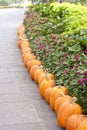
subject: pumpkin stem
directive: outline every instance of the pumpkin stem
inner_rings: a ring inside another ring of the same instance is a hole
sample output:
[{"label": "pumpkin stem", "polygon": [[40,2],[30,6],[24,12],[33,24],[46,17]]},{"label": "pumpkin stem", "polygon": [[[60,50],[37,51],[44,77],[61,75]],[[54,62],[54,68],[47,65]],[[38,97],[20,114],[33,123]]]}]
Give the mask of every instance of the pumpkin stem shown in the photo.
[{"label": "pumpkin stem", "polygon": [[40,60],[39,56],[38,55],[37,60]]},{"label": "pumpkin stem", "polygon": [[49,78],[45,73],[45,77],[47,81],[48,80],[49,82]]},{"label": "pumpkin stem", "polygon": [[47,75],[48,73],[48,69],[46,67],[45,72]]},{"label": "pumpkin stem", "polygon": [[75,97],[73,97],[70,103],[72,104],[76,102],[77,100],[77,98]]},{"label": "pumpkin stem", "polygon": [[62,87],[61,85],[59,85],[55,87],[59,88],[63,88]]},{"label": "pumpkin stem", "polygon": [[87,115],[82,115],[82,118],[87,118]]},{"label": "pumpkin stem", "polygon": [[42,68],[44,67],[40,64],[37,65],[41,68]]},{"label": "pumpkin stem", "polygon": [[43,69],[43,67],[40,63],[38,66],[40,66],[40,69]]},{"label": "pumpkin stem", "polygon": [[64,97],[65,97],[65,94],[62,92],[58,92]]}]

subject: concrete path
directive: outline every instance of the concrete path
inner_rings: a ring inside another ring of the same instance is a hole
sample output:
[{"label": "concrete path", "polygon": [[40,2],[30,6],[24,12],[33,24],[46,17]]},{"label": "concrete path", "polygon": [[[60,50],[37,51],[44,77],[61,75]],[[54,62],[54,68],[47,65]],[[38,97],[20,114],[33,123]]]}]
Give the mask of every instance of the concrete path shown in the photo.
[{"label": "concrete path", "polygon": [[24,67],[20,51],[17,46],[17,30],[19,26],[22,22],[24,17],[24,10],[22,9],[0,9],[0,130],[63,130],[58,125],[56,119],[56,114],[51,110],[49,105],[40,97],[38,88],[36,84],[30,78],[26,68]]}]

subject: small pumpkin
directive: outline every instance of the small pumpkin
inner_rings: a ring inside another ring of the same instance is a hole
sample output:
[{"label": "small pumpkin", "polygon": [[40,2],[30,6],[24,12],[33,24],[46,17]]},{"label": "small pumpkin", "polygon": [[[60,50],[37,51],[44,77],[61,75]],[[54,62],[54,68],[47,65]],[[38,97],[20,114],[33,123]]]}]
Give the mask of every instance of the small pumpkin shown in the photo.
[{"label": "small pumpkin", "polygon": [[34,81],[34,75],[36,71],[40,68],[40,65],[35,65],[31,67],[30,72],[30,76]]},{"label": "small pumpkin", "polygon": [[55,102],[54,108],[56,113],[58,113],[59,108],[61,105],[63,103],[67,101],[69,101],[70,102],[72,98],[71,96],[67,95],[63,94],[65,93],[60,92],[61,96],[56,99]]},{"label": "small pumpkin", "polygon": [[26,41],[26,38],[19,38],[18,41],[18,46],[21,50],[21,46],[22,42]]},{"label": "small pumpkin", "polygon": [[[27,64],[30,59],[32,59],[32,61],[33,63],[35,59],[36,61],[36,56],[31,54],[26,54],[24,57],[24,64],[26,68],[27,66]],[[30,65],[30,67],[29,70],[31,67]]]},{"label": "small pumpkin", "polygon": [[26,40],[28,39],[24,39],[23,41],[22,39],[22,42],[20,46],[21,49],[25,47],[25,46],[30,47],[30,43]]},{"label": "small pumpkin", "polygon": [[44,73],[44,70],[41,68],[43,67],[40,68],[35,72],[34,77],[35,82],[38,83],[39,76],[43,73]]},{"label": "small pumpkin", "polygon": [[24,25],[22,24],[18,29],[17,34],[20,35],[23,33],[24,33]]},{"label": "small pumpkin", "polygon": [[31,64],[34,59],[32,57],[28,60],[27,64],[27,68],[28,72],[30,72]]},{"label": "small pumpkin", "polygon": [[18,39],[18,48],[20,48],[20,45],[22,40],[20,39]]},{"label": "small pumpkin", "polygon": [[23,59],[27,56],[25,55],[33,55],[28,51],[27,51],[23,53],[22,56],[23,61],[25,60]]},{"label": "small pumpkin", "polygon": [[38,82],[40,85],[42,81],[45,80],[46,80],[47,77],[52,80],[54,80],[54,75],[45,71],[43,74],[41,74],[38,80]]},{"label": "small pumpkin", "polygon": [[23,32],[22,34],[18,36],[18,39],[27,39],[25,33]]},{"label": "small pumpkin", "polygon": [[39,87],[39,91],[42,98],[44,98],[45,90],[48,88],[54,87],[55,85],[55,81],[53,80],[46,80],[42,81]]},{"label": "small pumpkin", "polygon": [[51,102],[50,101],[50,96],[53,88],[48,88],[45,90],[44,97],[47,103]]},{"label": "small pumpkin", "polygon": [[28,44],[23,44],[23,46],[21,42],[21,52],[23,52],[25,48],[30,48],[30,45]]},{"label": "small pumpkin", "polygon": [[[83,121],[86,121],[87,123],[87,116],[80,114],[73,114],[67,119],[66,126],[66,130],[77,130],[77,129]],[[84,128],[84,130],[85,130],[85,129]]]},{"label": "small pumpkin", "polygon": [[54,107],[56,99],[61,96],[60,92],[64,92],[62,93],[67,94],[68,92],[66,87],[62,86],[55,86],[52,91],[50,97],[50,104],[51,110],[52,108],[54,111]]},{"label": "small pumpkin", "polygon": [[65,102],[62,104],[61,105],[59,108],[59,110],[57,114],[57,119],[58,123],[60,126],[65,128],[66,126],[67,119],[73,114],[82,114],[82,110],[81,106],[76,103],[75,104],[76,98],[75,97],[73,98],[72,99],[70,102]]},{"label": "small pumpkin", "polygon": [[27,68],[29,73],[30,72],[31,67],[35,65],[41,65],[42,62],[34,58],[34,57],[33,55],[27,63]]},{"label": "small pumpkin", "polygon": [[32,53],[32,49],[30,48],[26,48],[26,46],[22,52],[22,56],[23,55],[26,53],[30,53],[31,54]]}]

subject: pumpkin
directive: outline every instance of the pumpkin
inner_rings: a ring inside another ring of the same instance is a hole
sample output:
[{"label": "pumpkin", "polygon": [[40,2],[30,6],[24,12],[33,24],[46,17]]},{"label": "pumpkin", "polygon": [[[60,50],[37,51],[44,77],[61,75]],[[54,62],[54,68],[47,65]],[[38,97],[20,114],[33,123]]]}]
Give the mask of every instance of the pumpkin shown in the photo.
[{"label": "pumpkin", "polygon": [[18,29],[17,34],[20,35],[23,33],[24,33],[24,25],[22,24]]},{"label": "pumpkin", "polygon": [[23,39],[21,44],[20,46],[21,50],[24,46],[30,47],[30,43],[26,40],[28,39]]},{"label": "pumpkin", "polygon": [[20,35],[18,35],[18,40],[25,39],[27,39],[25,34],[23,33]]},{"label": "pumpkin", "polygon": [[18,46],[21,50],[21,46],[22,42],[26,41],[26,39],[22,38],[20,39],[19,37],[18,42]]},{"label": "pumpkin", "polygon": [[50,96],[53,88],[48,88],[45,90],[44,97],[47,103],[51,102],[50,101]]},{"label": "pumpkin", "polygon": [[30,70],[32,61],[35,59],[31,58],[30,58],[27,63],[27,67],[28,73]]},{"label": "pumpkin", "polygon": [[60,92],[61,96],[56,99],[55,102],[54,108],[56,113],[58,113],[59,108],[61,105],[63,103],[67,101],[69,101],[70,102],[72,98],[71,96],[67,95],[63,94],[65,93]]},{"label": "pumpkin", "polygon": [[20,34],[18,37],[20,39],[26,39],[27,40],[26,36],[23,32],[21,36]]},{"label": "pumpkin", "polygon": [[43,73],[44,73],[43,69],[41,68],[40,68],[35,72],[34,77],[34,79],[37,84],[38,82],[39,76]]},{"label": "pumpkin", "polygon": [[21,28],[19,28],[17,33],[19,34],[17,35],[21,35],[23,32]]},{"label": "pumpkin", "polygon": [[82,114],[82,110],[81,106],[76,103],[75,104],[76,98],[75,97],[73,98],[72,99],[70,102],[65,102],[62,104],[61,105],[59,108],[59,110],[57,114],[57,118],[58,124],[62,127],[66,127],[66,124],[67,120],[69,117],[70,116],[73,114]]},{"label": "pumpkin", "polygon": [[51,109],[55,110],[54,109],[54,107],[56,99],[61,96],[60,92],[64,92],[62,93],[67,94],[68,93],[67,88],[66,88],[63,86],[55,86],[52,91],[50,97],[50,105]]},{"label": "pumpkin", "polygon": [[[82,122],[86,120],[87,123],[87,116],[80,114],[73,114],[67,119],[66,126],[66,130],[77,130],[77,129],[80,125]],[[85,129],[84,128],[84,130],[85,130]]]},{"label": "pumpkin", "polygon": [[83,120],[85,121],[82,121],[78,128],[75,130],[87,130],[87,120]]},{"label": "pumpkin", "polygon": [[42,98],[44,98],[45,90],[48,88],[54,87],[55,85],[55,84],[54,80],[46,80],[42,81],[39,87],[39,91]]},{"label": "pumpkin", "polygon": [[27,68],[29,73],[31,68],[31,67],[35,65],[41,65],[41,61],[37,60],[38,59],[32,58],[35,56],[31,57],[29,61],[27,63]]},{"label": "pumpkin", "polygon": [[18,39],[18,48],[20,48],[20,45],[22,41],[21,39]]},{"label": "pumpkin", "polygon": [[23,49],[28,48],[30,47],[29,43],[27,44],[23,44],[23,41],[20,46],[22,47],[20,47],[21,51],[21,53]]},{"label": "pumpkin", "polygon": [[[28,55],[24,56],[24,63],[25,67],[26,67],[29,60],[32,59],[32,63],[35,59],[36,61],[36,56],[35,56],[31,54],[26,54]],[[30,67],[31,67],[31,66],[30,65]],[[30,69],[30,68],[29,67],[29,69]]]},{"label": "pumpkin", "polygon": [[29,42],[28,44],[23,44],[22,42],[20,46],[22,47],[20,47],[21,51],[22,52],[23,52],[25,48],[30,48]]},{"label": "pumpkin", "polygon": [[48,78],[53,80],[54,79],[54,75],[53,74],[44,72],[45,73],[41,74],[38,80],[38,82],[40,85],[42,81],[45,80],[46,80],[47,76]]},{"label": "pumpkin", "polygon": [[27,48],[25,47],[23,51],[22,49],[22,55],[24,55],[26,53],[30,53],[31,54],[32,53],[32,49],[31,48]]},{"label": "pumpkin", "polygon": [[31,67],[30,72],[30,76],[34,81],[34,75],[36,71],[40,68],[40,65],[35,65]]},{"label": "pumpkin", "polygon": [[25,55],[34,55],[32,54],[28,51],[27,51],[23,53],[22,56],[23,61],[25,60],[23,59],[27,56]]},{"label": "pumpkin", "polygon": [[30,48],[29,45],[23,45],[21,48],[21,53],[25,52],[26,49]]}]

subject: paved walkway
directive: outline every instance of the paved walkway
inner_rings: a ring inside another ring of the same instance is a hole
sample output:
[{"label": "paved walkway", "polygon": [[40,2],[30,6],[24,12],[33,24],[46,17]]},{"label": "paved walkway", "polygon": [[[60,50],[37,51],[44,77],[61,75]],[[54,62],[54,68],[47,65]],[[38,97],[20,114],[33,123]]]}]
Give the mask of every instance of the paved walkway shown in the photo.
[{"label": "paved walkway", "polygon": [[49,105],[40,97],[38,88],[36,84],[30,78],[26,68],[24,66],[22,60],[20,51],[17,46],[17,30],[23,19],[24,15],[24,10],[22,9],[0,9],[0,130],[62,130],[58,125],[56,119],[56,114],[51,110]]}]

